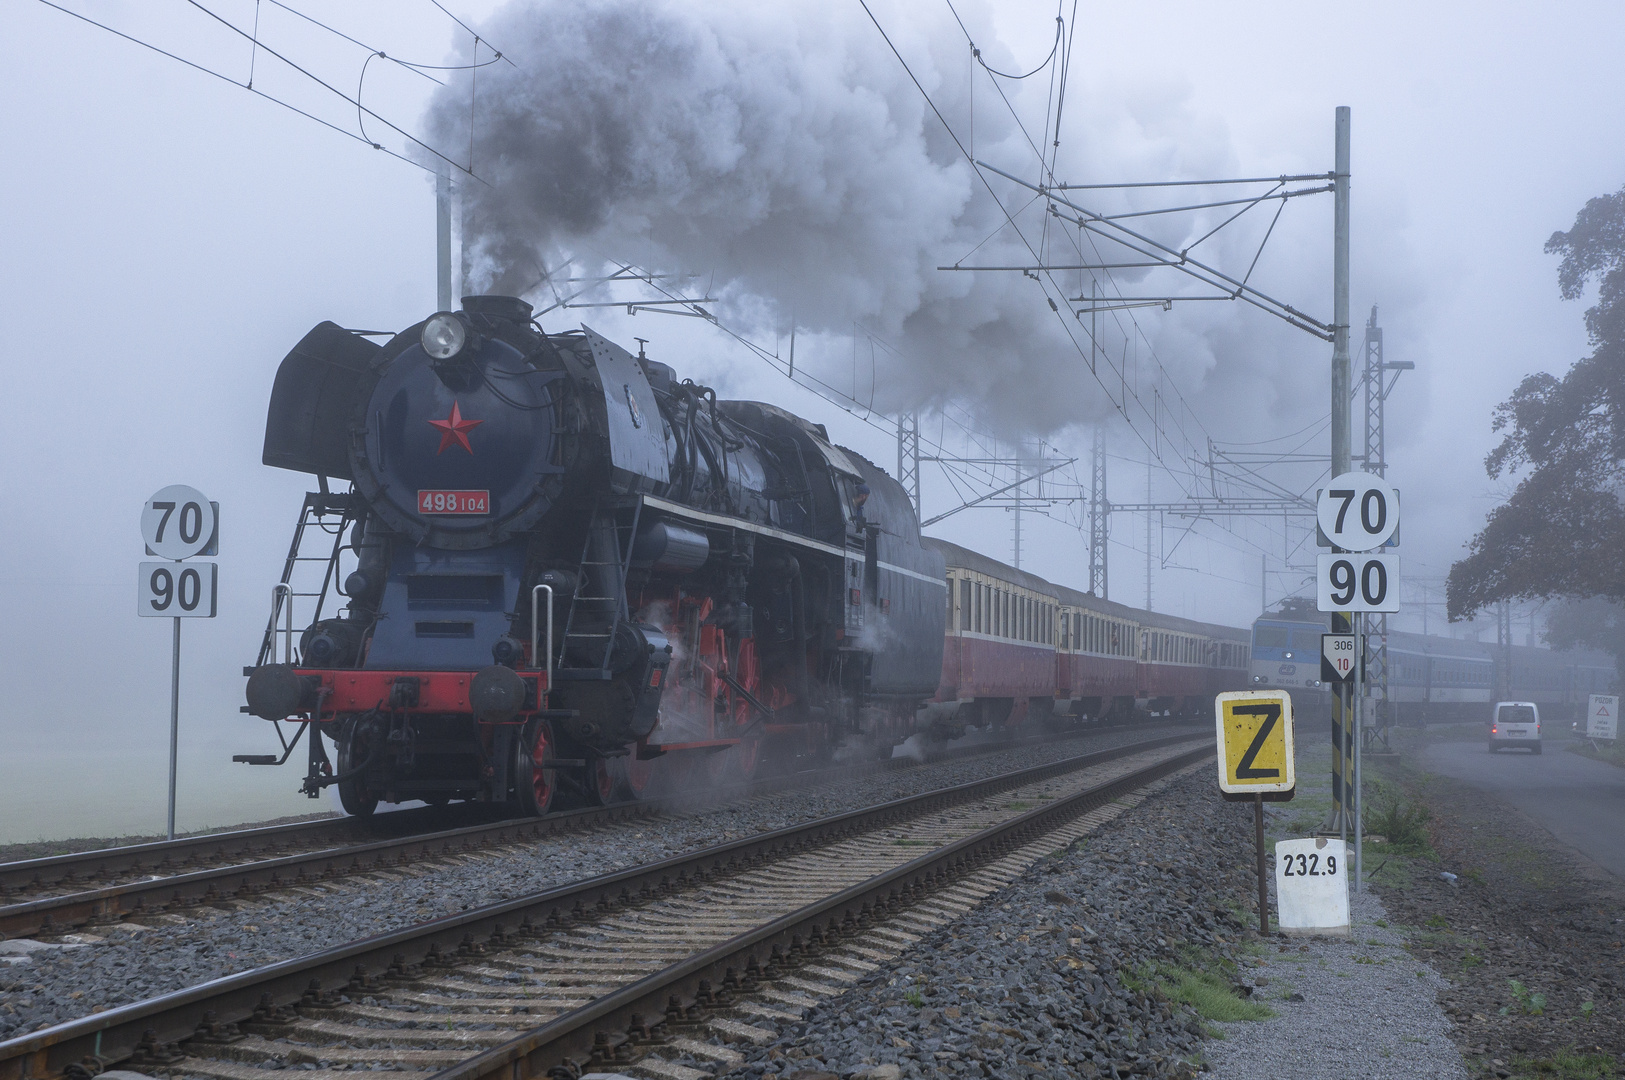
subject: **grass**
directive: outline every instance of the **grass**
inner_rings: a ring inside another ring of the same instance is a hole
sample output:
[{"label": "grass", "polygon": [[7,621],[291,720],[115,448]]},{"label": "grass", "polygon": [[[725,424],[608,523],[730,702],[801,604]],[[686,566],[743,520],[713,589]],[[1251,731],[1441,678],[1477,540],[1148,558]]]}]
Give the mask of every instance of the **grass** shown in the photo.
[{"label": "grass", "polygon": [[1625,768],[1625,745],[1619,740],[1595,740],[1595,747],[1592,740],[1581,738],[1566,743],[1566,749],[1570,752],[1615,766]]},{"label": "grass", "polygon": [[1567,1050],[1559,1051],[1548,1058],[1519,1058],[1510,1063],[1510,1070],[1515,1078],[1539,1078],[1543,1080],[1603,1080],[1616,1075],[1616,1061],[1612,1054],[1604,1053],[1582,1054]]},{"label": "grass", "polygon": [[1366,830],[1387,837],[1382,849],[1384,854],[1390,852],[1409,855],[1428,855],[1433,853],[1426,826],[1432,814],[1425,804],[1408,801],[1391,791],[1383,791],[1375,801],[1374,811],[1367,817]]},{"label": "grass", "polygon": [[1260,1021],[1276,1016],[1276,1011],[1263,1004],[1244,999],[1223,979],[1215,973],[1174,965],[1160,965],[1154,977],[1168,999],[1192,1006],[1204,1019],[1217,1022]]},{"label": "grass", "polygon": [[[1245,999],[1235,989],[1229,977],[1236,970],[1233,962],[1193,948],[1181,949],[1183,964],[1159,963],[1144,965],[1124,979],[1130,988],[1146,994],[1158,990],[1171,1001],[1191,1006],[1204,1020],[1216,1022],[1259,1021],[1277,1016],[1276,1011],[1261,1003]],[[1209,1029],[1209,1035],[1222,1038],[1222,1033],[1215,1029]]]},{"label": "grass", "polygon": [[[1509,987],[1519,1009],[1526,1015],[1539,1016],[1543,1015],[1546,1002],[1545,994],[1530,991],[1521,981],[1515,979],[1508,979]],[[1500,1015],[1507,1015],[1512,1007],[1503,1007],[1500,1011]]]}]

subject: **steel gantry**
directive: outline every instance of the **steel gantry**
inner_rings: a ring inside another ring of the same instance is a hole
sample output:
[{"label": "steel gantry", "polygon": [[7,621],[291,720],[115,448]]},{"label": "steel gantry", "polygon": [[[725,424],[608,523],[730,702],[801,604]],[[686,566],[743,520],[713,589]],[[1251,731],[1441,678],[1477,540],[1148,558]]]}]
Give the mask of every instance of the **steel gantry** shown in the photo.
[{"label": "steel gantry", "polygon": [[[1377,320],[1377,308],[1374,304],[1366,325],[1362,352],[1364,361],[1362,384],[1364,395],[1364,464],[1367,472],[1386,477],[1385,404],[1402,371],[1415,369],[1411,361],[1386,361],[1384,357],[1383,332]],[[1366,690],[1376,698],[1371,714],[1373,722],[1362,729],[1368,749],[1380,744],[1384,751],[1391,750],[1389,739],[1392,717],[1387,650],[1388,634],[1388,614],[1381,613],[1367,619],[1374,623],[1375,635],[1368,634],[1366,660]]]}]

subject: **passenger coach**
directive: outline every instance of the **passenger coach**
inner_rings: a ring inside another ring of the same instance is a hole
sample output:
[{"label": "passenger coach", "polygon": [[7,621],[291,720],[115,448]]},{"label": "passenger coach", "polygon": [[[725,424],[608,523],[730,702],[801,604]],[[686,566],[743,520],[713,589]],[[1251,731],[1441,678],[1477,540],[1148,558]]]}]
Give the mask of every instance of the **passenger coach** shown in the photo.
[{"label": "passenger coach", "polygon": [[1186,716],[1205,715],[1214,693],[1245,688],[1248,658],[1248,631],[1141,611],[1053,583],[946,541],[923,537],[922,544],[944,556],[949,590],[942,684],[935,700],[924,709],[925,726],[938,735],[955,735],[966,727],[1019,723],[1028,717],[1062,725],[1107,719],[1126,722],[1139,713]]}]

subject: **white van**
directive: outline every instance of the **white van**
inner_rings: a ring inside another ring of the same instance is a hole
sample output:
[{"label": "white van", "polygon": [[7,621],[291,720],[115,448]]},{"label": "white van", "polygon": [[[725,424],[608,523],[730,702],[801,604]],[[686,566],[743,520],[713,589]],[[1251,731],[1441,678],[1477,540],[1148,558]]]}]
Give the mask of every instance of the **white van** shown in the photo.
[{"label": "white van", "polygon": [[1539,755],[1542,751],[1538,706],[1531,702],[1498,702],[1493,707],[1492,719],[1487,749],[1492,753],[1504,747],[1525,747]]}]

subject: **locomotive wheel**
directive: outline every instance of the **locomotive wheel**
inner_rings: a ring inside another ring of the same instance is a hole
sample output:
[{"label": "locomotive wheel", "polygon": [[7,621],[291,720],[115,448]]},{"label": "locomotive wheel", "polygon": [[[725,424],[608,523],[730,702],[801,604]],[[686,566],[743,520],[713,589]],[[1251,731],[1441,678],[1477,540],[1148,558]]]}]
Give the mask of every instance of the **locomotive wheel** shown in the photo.
[{"label": "locomotive wheel", "polygon": [[557,793],[557,779],[554,769],[540,767],[540,763],[546,760],[553,752],[554,745],[550,722],[540,718],[529,721],[523,730],[516,750],[515,791],[520,813],[541,817],[550,811]]},{"label": "locomotive wheel", "polygon": [[609,767],[616,784],[617,797],[633,801],[641,800],[654,775],[654,761],[640,761],[634,753],[608,760]]},{"label": "locomotive wheel", "polygon": [[608,774],[611,793],[610,798],[626,801],[641,801],[654,775],[653,762],[639,761],[634,753],[603,760]]},{"label": "locomotive wheel", "polygon": [[617,775],[610,765],[610,760],[602,757],[594,756],[586,767],[584,780],[589,804],[595,806],[604,806],[616,800],[619,796]]},{"label": "locomotive wheel", "polygon": [[[341,727],[338,740],[336,769],[339,776],[349,773],[366,760],[370,752],[365,739],[358,731],[358,724],[353,718],[345,721]],[[356,775],[337,783],[341,806],[348,815],[367,818],[373,814],[379,801],[377,796],[369,794],[364,775]]]}]

